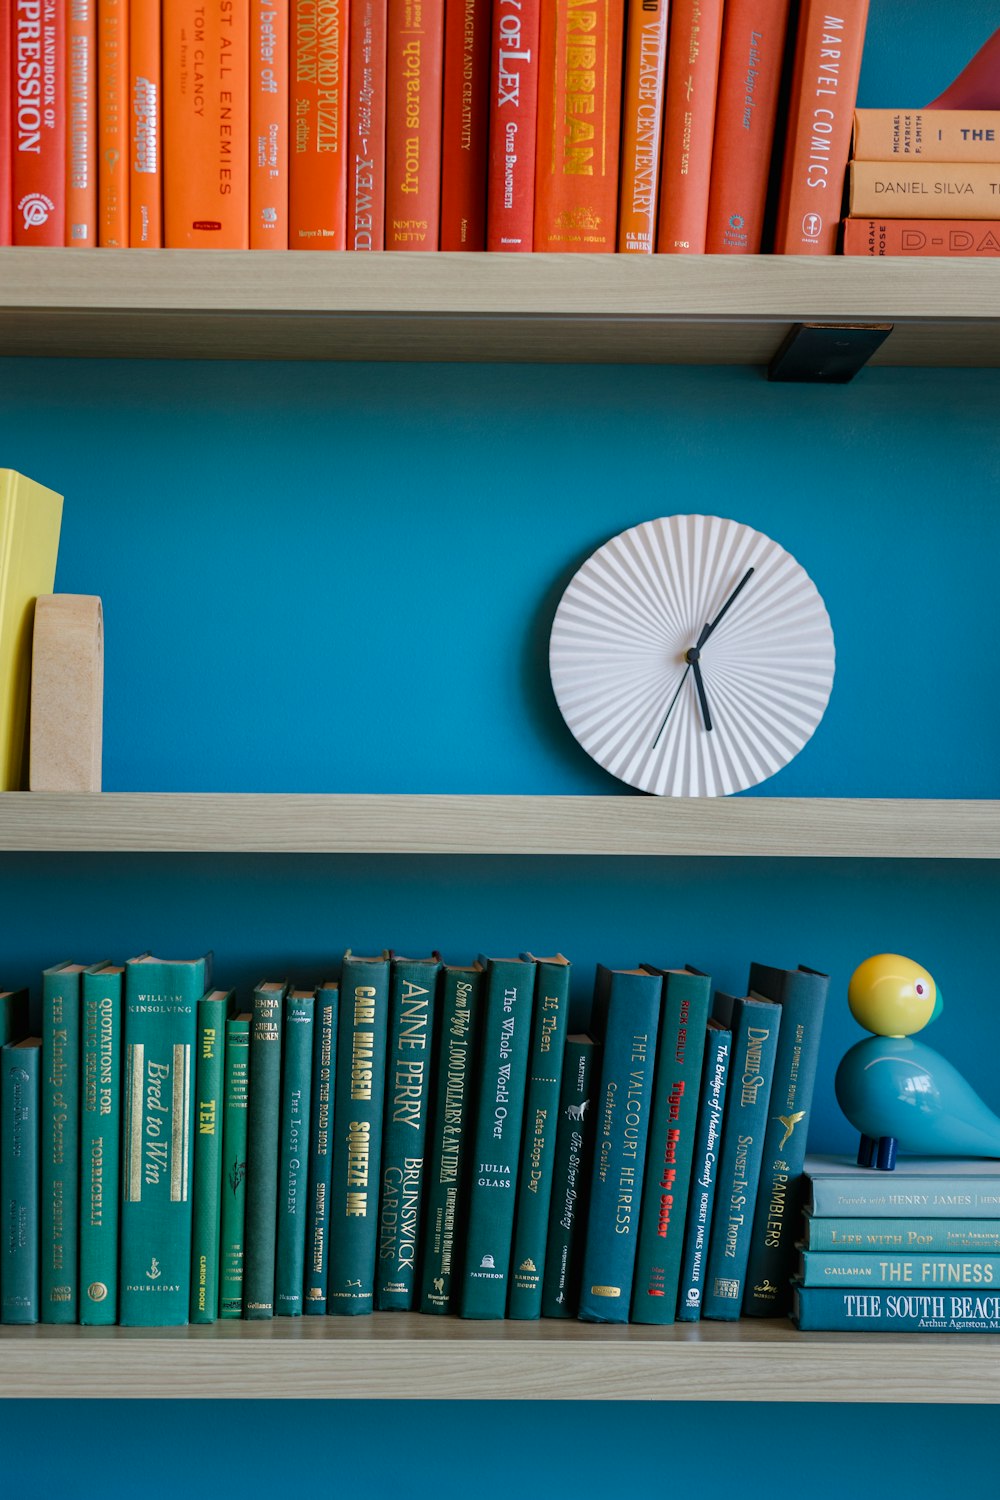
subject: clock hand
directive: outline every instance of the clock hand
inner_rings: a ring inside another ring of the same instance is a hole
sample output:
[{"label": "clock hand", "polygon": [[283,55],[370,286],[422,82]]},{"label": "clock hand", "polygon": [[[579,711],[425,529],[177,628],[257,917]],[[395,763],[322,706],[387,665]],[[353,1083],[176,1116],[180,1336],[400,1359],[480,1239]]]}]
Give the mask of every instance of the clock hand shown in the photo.
[{"label": "clock hand", "polygon": [[755,571],[754,567],[751,566],[737,585],[716,616],[715,619],[705,625],[696,643],[696,649],[700,650],[722,619]]},{"label": "clock hand", "polygon": [[712,723],[702,674],[699,662],[699,652],[697,647],[690,649],[686,654],[690,666],[693,673],[702,713],[705,731],[712,731]]},{"label": "clock hand", "polygon": [[751,565],[713,620],[705,625],[694,647],[686,653],[687,666],[672,698],[653,742],[652,749],[657,744],[690,670],[694,669],[696,686],[702,711],[705,729],[711,730],[712,724],[702,676],[698,660],[700,650],[751,577],[755,570]]},{"label": "clock hand", "polygon": [[667,709],[651,748],[655,748],[666,725],[667,721],[681,691],[689,671],[691,670],[691,664],[689,663],[681,677],[680,681]]}]

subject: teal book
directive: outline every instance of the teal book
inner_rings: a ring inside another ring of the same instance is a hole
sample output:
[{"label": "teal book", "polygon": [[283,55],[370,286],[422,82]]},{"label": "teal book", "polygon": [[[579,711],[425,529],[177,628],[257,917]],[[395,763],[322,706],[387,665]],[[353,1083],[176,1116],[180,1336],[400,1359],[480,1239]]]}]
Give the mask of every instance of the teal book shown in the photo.
[{"label": "teal book", "polygon": [[793,1284],[792,1320],[801,1331],[988,1333],[1000,1333],[1000,1294],[983,1290],[956,1292],[920,1290],[854,1290],[825,1287],[801,1287]]},{"label": "teal book", "polygon": [[123,980],[124,967],[110,964],[83,972],[81,983],[82,1033],[80,1163],[79,1322],[84,1325],[114,1325],[118,1318],[119,1181],[121,1164]]},{"label": "teal book", "polygon": [[223,1100],[224,1094],[226,1021],[233,1008],[233,991],[212,990],[198,1001],[195,1073],[196,1109],[196,1128],[194,1143],[190,1321],[195,1324],[214,1323],[218,1317],[219,1299],[219,1258],[223,1155]]},{"label": "teal book", "polygon": [[937,1254],[869,1252],[853,1253],[840,1251],[827,1253],[807,1250],[798,1252],[795,1281],[805,1287],[870,1287],[903,1290],[1000,1290],[1000,1255]]},{"label": "teal book", "polygon": [[423,1188],[425,1180],[437,985],[441,962],[437,953],[426,959],[409,959],[394,955],[391,962],[385,1105],[382,1147],[378,1256],[375,1293],[376,1306],[383,1310],[408,1310],[414,1307],[418,1293],[416,1270]]},{"label": "teal book", "polygon": [[246,1202],[244,1231],[243,1318],[250,1320],[268,1319],[274,1316],[277,1214],[279,1181],[281,1068],[284,999],[289,987],[286,981],[262,981],[254,988],[250,1032]]},{"label": "teal book", "polygon": [[478,1094],[471,1137],[470,1179],[460,1314],[467,1319],[502,1319],[505,1314],[509,1282],[522,1124],[526,1093],[536,965],[521,958],[481,959],[486,973]]},{"label": "teal book", "polygon": [[571,965],[561,954],[546,959],[527,953],[522,956],[536,964],[535,1001],[522,1140],[507,1316],[513,1319],[528,1320],[540,1318],[561,1088],[567,1031]]},{"label": "teal book", "polygon": [[182,1326],[189,1319],[197,1003],[209,987],[211,955],[191,960],[164,960],[145,954],[126,962],[124,986],[123,1065],[124,1076],[119,1321],[123,1326]]},{"label": "teal book", "polygon": [[389,1004],[390,957],[387,951],[380,956],[365,957],[346,951],[341,972],[334,1102],[334,1137],[331,1189],[328,1313],[349,1316],[369,1313],[373,1310],[378,1234],[380,1172]]},{"label": "teal book", "polygon": [[713,1017],[707,1023],[703,1067],[688,1204],[686,1216],[676,1317],[678,1321],[696,1321],[700,1319],[717,1182],[717,1171],[732,1044],[732,1032]]},{"label": "teal book", "polygon": [[35,1037],[6,1042],[0,1050],[0,1180],[4,1186],[0,1200],[0,1324],[34,1324],[40,1320],[40,1283],[39,1202],[41,1139],[40,1124],[42,1059],[42,1039]]},{"label": "teal book", "polygon": [[869,1253],[973,1253],[983,1255],[1000,1254],[1000,1219],[906,1219],[818,1218],[806,1213],[803,1219],[802,1246],[807,1249],[824,1252]]},{"label": "teal book", "polygon": [[600,1081],[597,1094],[595,1143],[578,1315],[585,1322],[628,1323],[638,1234],[642,1184],[649,1127],[662,990],[662,978],[643,969],[612,970],[599,964],[595,988],[594,1020],[601,1031],[602,1056]]},{"label": "teal book", "polygon": [[468,1189],[466,1171],[475,1064],[479,1048],[484,970],[478,962],[470,966],[444,965],[440,976],[435,1073],[423,1221],[423,1241],[420,1262],[420,1312],[430,1314],[445,1314],[453,1311],[460,1270],[460,1252]]},{"label": "teal book", "polygon": [[309,1138],[311,1106],[315,990],[292,989],[285,998],[282,1075],[274,1312],[277,1316],[302,1316],[308,1211]]},{"label": "teal book", "polygon": [[64,962],[42,971],[41,1028],[42,1039],[40,1236],[41,1240],[41,1322],[48,1324],[76,1324],[79,1319],[79,1158],[81,1041],[81,982],[84,965]]},{"label": "teal book", "polygon": [[599,1080],[598,1049],[592,1038],[582,1033],[567,1036],[560,1099],[542,1293],[542,1317],[576,1318],[578,1309],[584,1234],[587,1218],[595,1124],[596,1091]]},{"label": "teal book", "polygon": [[777,1316],[787,1314],[790,1304],[790,1279],[795,1267],[796,1243],[800,1233],[805,1192],[804,1165],[829,976],[804,966],[789,971],[755,963],[750,966],[748,992],[779,1003],[782,1011],[760,1181],[752,1231],[742,1313],[746,1316]]},{"label": "teal book", "polygon": [[243,1011],[226,1019],[223,1107],[222,1172],[220,1219],[219,1293],[219,1319],[242,1318],[249,1084],[249,1049],[252,1012]]},{"label": "teal book", "polygon": [[312,1095],[309,1149],[308,1205],[303,1314],[324,1316],[327,1310],[330,1191],[332,1159],[333,1092],[335,1074],[339,987],[337,981],[324,981],[316,991],[314,1018]]},{"label": "teal book", "polygon": [[26,1036],[28,1028],[28,989],[21,989],[17,991],[0,991],[0,1047],[11,1041],[20,1041]]},{"label": "teal book", "polygon": [[663,980],[661,1018],[631,1307],[631,1322],[646,1324],[668,1324],[675,1321],[706,1035],[711,999],[710,977],[687,965],[677,970],[659,971]]},{"label": "teal book", "polygon": [[744,997],[736,999],[733,1009],[731,1073],[724,1118],[716,1200],[714,1209],[701,1317],[733,1322],[739,1318],[745,1289],[750,1237],[760,1176],[777,1042],[782,1018],[781,1007],[767,1000]]},{"label": "teal book", "polygon": [[1000,1161],[988,1159],[913,1157],[901,1158],[891,1173],[860,1166],[847,1157],[807,1155],[804,1165],[806,1180],[805,1210],[817,1217],[837,1217],[906,1219],[914,1217],[967,1219],[1000,1217]]}]

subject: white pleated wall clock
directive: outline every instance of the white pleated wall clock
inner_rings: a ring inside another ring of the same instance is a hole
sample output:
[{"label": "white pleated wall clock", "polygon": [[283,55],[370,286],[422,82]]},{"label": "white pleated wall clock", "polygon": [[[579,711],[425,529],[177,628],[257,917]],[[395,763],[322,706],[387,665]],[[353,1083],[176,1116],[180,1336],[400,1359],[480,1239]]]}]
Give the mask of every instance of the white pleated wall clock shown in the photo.
[{"label": "white pleated wall clock", "polygon": [[658,795],[715,796],[737,792],[762,782],[790,762],[812,736],[827,706],[835,669],[835,645],[829,616],[815,584],[797,561],[775,541],[747,525],[713,516],[676,515],[638,524],[603,544],[576,572],[557,607],[550,638],[550,676],[560,711],[577,741],[599,765],[629,785]]}]

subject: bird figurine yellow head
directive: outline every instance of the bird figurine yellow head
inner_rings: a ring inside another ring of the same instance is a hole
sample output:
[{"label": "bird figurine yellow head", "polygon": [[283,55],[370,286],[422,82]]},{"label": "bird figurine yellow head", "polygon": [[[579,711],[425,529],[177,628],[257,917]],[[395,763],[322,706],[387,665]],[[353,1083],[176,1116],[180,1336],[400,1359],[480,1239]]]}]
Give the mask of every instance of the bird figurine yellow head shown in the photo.
[{"label": "bird figurine yellow head", "polygon": [[943,1002],[935,981],[924,967],[899,954],[884,953],[870,956],[856,968],[849,982],[848,1003],[853,1016],[865,1029],[877,1035],[892,1037],[908,1036],[922,1029],[942,1012]]}]

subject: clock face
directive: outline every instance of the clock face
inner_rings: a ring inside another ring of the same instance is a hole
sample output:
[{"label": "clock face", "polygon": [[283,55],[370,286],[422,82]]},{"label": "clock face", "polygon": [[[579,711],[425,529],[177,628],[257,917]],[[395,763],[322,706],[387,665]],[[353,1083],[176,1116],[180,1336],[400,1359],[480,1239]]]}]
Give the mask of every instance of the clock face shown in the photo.
[{"label": "clock face", "polygon": [[599,765],[630,785],[660,795],[715,796],[743,790],[770,777],[790,761],[811,737],[826,708],[834,676],[835,648],[829,616],[815,585],[801,566],[779,544],[749,526],[712,516],[678,515],[642,523],[609,540],[576,572],[557,607],[550,638],[550,674],[559,709],[576,739]]}]

